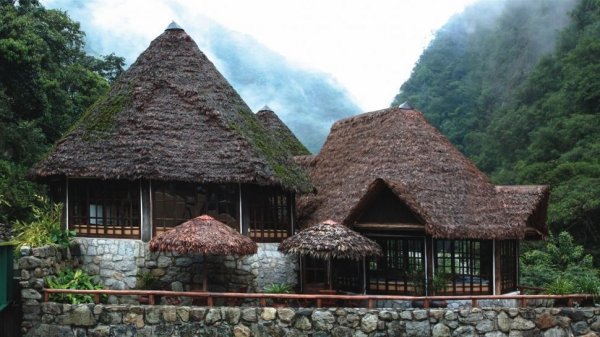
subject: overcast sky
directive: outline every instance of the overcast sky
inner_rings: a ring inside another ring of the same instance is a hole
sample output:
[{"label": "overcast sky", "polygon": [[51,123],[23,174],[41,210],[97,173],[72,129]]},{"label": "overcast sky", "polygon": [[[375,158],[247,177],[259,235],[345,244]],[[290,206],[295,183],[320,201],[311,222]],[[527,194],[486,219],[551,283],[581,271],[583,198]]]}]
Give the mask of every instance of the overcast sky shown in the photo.
[{"label": "overcast sky", "polygon": [[[454,14],[458,13],[475,0],[237,0],[91,0],[83,1],[61,0],[46,0],[42,1],[47,7],[67,10],[75,20],[81,21],[83,31],[105,32],[95,50],[101,54],[115,53],[126,57],[129,64],[164,30],[171,20],[175,20],[197,41],[202,39],[204,18],[209,18],[231,29],[251,36],[272,50],[281,54],[290,61],[303,67],[322,71],[330,74],[348,90],[364,112],[387,107],[402,84],[409,76],[414,64],[437,30]],[[114,39],[119,39],[120,50],[106,50],[115,46]]]}]

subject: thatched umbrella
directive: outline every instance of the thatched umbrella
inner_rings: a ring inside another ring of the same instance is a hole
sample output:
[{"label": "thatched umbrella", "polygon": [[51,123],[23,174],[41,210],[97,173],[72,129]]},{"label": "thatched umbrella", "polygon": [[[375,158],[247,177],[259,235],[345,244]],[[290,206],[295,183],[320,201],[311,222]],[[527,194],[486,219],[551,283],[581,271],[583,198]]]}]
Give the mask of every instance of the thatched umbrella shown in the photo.
[{"label": "thatched umbrella", "polygon": [[350,229],[332,220],[327,220],[307,228],[281,242],[278,251],[288,254],[295,254],[303,256],[310,256],[315,258],[327,260],[328,278],[329,287],[332,288],[331,275],[331,268],[330,264],[332,259],[345,259],[360,260],[367,257],[378,256],[382,255],[382,249],[377,243]]},{"label": "thatched umbrella", "polygon": [[[222,255],[248,255],[257,253],[257,244],[249,238],[244,236],[225,224],[207,215],[202,215],[187,221],[165,232],[161,233],[148,242],[150,251],[175,252],[183,254]],[[207,291],[207,274],[205,267],[203,279],[203,290]]]}]

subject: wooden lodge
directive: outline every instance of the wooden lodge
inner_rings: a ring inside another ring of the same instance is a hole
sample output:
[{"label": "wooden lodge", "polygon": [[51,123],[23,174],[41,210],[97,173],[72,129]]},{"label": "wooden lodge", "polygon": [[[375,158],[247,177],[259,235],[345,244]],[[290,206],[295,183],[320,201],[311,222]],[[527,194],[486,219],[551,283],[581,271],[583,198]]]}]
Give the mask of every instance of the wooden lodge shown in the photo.
[{"label": "wooden lodge", "polygon": [[[207,214],[259,242],[280,242],[302,227],[332,219],[357,231],[378,243],[384,252],[379,259],[356,261],[334,260],[335,288],[359,293],[423,295],[442,294],[502,294],[517,290],[519,242],[525,239],[541,239],[547,235],[546,212],[549,191],[547,186],[496,186],[427,121],[422,113],[406,105],[356,116],[336,122],[320,153],[312,156],[268,107],[255,115],[184,30],[171,24],[113,85],[109,93],[96,102],[45,158],[33,170],[34,178],[49,185],[54,199],[65,203],[65,226],[86,237],[121,238],[148,241],[155,235],[196,216]],[[306,258],[301,263],[303,285],[323,283],[325,262]]]},{"label": "wooden lodge", "polygon": [[149,46],[136,61],[114,84],[110,92],[98,101],[56,145],[52,152],[34,168],[33,177],[50,185],[55,199],[66,203],[66,226],[81,236],[148,240],[154,235],[201,214],[208,214],[260,242],[277,242],[292,234],[294,227],[295,193],[308,191],[312,188],[304,171],[289,161],[292,156],[309,153],[273,112],[264,109],[255,115],[188,35],[176,25],[172,25]]},{"label": "wooden lodge", "polygon": [[[337,262],[335,288],[376,294],[437,295],[467,295],[508,293],[517,290],[519,241],[525,239],[541,239],[549,233],[546,224],[548,186],[496,186],[463,155],[438,131],[427,122],[422,113],[404,105],[400,108],[391,108],[344,119],[334,124],[324,146],[317,156],[296,157],[296,162],[307,168],[318,193],[302,196],[298,203],[299,215],[301,224],[315,223],[323,218],[332,218],[376,241],[384,250],[381,258],[358,264],[343,260]],[[305,263],[304,284],[323,282],[324,266],[322,261],[308,259]]]}]

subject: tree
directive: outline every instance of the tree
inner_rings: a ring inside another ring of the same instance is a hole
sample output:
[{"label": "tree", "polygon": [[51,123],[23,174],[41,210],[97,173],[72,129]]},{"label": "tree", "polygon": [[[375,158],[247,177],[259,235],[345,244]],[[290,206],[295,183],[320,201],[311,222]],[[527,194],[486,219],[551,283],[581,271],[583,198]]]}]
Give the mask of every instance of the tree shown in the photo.
[{"label": "tree", "polygon": [[98,97],[106,92],[110,82],[123,71],[124,59],[113,54],[99,58],[86,55],[84,51],[84,35],[77,22],[72,21],[64,12],[46,9],[35,0],[4,1],[0,2],[0,194],[8,201],[0,206],[0,221],[6,222],[27,217],[37,186],[25,179],[28,170],[62,134]]}]

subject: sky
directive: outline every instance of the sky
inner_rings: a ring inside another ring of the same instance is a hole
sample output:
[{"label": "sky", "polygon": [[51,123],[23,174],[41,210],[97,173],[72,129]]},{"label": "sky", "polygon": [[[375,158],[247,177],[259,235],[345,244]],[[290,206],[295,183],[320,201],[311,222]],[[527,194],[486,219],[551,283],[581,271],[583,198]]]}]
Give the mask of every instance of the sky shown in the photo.
[{"label": "sky", "polygon": [[[453,15],[458,13],[476,0],[254,0],[91,0],[82,1],[43,0],[44,6],[66,10],[81,23],[83,31],[100,31],[106,34],[94,46],[96,52],[103,55],[111,53],[126,57],[128,65],[174,20],[198,41],[208,29],[204,22],[212,20],[232,30],[248,35],[300,67],[328,73],[344,87],[364,112],[388,107],[403,82],[408,79],[415,63],[438,29]],[[119,50],[109,50],[116,45],[111,39],[119,39]]]}]

